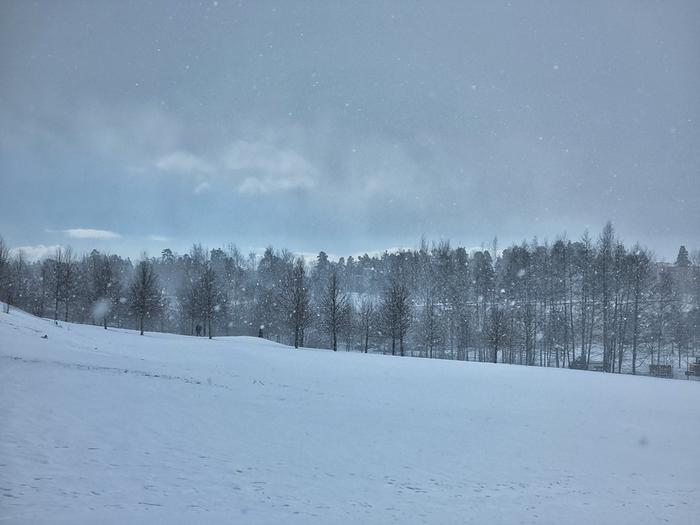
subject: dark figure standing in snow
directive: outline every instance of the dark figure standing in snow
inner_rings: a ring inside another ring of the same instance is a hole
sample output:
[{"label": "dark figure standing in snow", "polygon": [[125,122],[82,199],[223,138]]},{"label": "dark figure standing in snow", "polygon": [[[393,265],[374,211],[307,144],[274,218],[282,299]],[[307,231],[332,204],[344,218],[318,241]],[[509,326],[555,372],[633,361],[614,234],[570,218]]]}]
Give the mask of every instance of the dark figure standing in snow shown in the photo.
[{"label": "dark figure standing in snow", "polygon": [[258,336],[259,338],[263,338],[263,329],[261,326],[259,329]]},{"label": "dark figure standing in snow", "polygon": [[196,334],[197,337],[201,336],[202,329],[201,325],[197,324],[195,328]]}]

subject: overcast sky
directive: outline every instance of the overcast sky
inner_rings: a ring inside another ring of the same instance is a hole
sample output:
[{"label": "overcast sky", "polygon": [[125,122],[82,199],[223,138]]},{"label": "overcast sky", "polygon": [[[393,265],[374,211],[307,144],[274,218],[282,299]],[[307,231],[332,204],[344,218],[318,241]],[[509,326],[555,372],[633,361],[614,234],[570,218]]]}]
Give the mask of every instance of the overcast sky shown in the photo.
[{"label": "overcast sky", "polygon": [[92,247],[133,256],[145,248],[154,256],[167,245],[181,252],[195,240],[212,247],[234,242],[247,250],[271,244],[300,252],[325,251],[340,255],[417,244],[421,235],[473,247],[497,237],[502,245],[534,237],[554,239],[559,232],[577,239],[586,227],[596,234],[609,218],[626,241],[641,240],[663,257],[673,258],[680,243],[700,248],[700,1],[407,2],[123,1],[0,2],[0,232],[12,247],[69,244],[80,251]]}]

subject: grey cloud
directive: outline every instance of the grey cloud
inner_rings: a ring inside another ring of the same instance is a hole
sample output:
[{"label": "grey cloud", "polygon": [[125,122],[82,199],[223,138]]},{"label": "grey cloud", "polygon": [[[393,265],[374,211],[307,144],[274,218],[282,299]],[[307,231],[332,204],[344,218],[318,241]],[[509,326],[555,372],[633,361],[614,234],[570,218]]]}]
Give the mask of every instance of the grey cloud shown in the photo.
[{"label": "grey cloud", "polygon": [[[187,2],[163,2],[3,4],[0,25],[0,65],[6,73],[0,86],[0,190],[16,197],[0,209],[0,224],[12,244],[51,244],[44,231],[46,224],[97,224],[123,234],[123,242],[156,231],[174,240],[195,241],[205,232],[215,241],[254,245],[278,241],[299,252],[323,249],[339,254],[412,243],[422,234],[448,237],[471,246],[498,235],[506,242],[600,228],[607,218],[613,219],[624,237],[653,245],[660,253],[672,254],[679,244],[700,245],[696,224],[700,223],[699,183],[700,93],[700,7],[692,0],[666,4],[599,1],[587,2],[546,2],[542,4],[377,2],[367,9],[347,2],[320,6],[294,2],[203,5]],[[35,202],[31,210],[17,202]]]},{"label": "grey cloud", "polygon": [[199,194],[211,188],[211,180],[217,179],[225,183],[232,182],[241,193],[257,193],[262,194],[282,191],[314,188],[318,171],[301,154],[291,149],[281,148],[265,142],[253,142],[239,139],[222,152],[207,158],[184,151],[175,151],[158,158],[153,165],[162,172],[191,177],[198,181],[194,189],[194,194]]},{"label": "grey cloud", "polygon": [[59,245],[49,245],[39,244],[37,245],[33,245],[19,246],[11,249],[10,252],[13,257],[17,256],[20,254],[28,260],[33,261],[41,260],[51,256],[56,253],[57,250],[63,246]]},{"label": "grey cloud", "polygon": [[209,174],[213,172],[214,168],[206,161],[188,152],[178,151],[174,151],[156,160],[155,165],[158,169],[163,171],[189,175]]},{"label": "grey cloud", "polygon": [[83,228],[76,228],[74,229],[70,229],[62,230],[63,233],[72,238],[79,239],[117,239],[122,236],[118,233],[106,230]]},{"label": "grey cloud", "polygon": [[238,188],[241,193],[266,193],[285,190],[313,188],[316,184],[317,170],[300,154],[294,150],[278,148],[270,144],[261,142],[237,141],[229,148],[224,157],[224,170],[235,175],[246,174]]},{"label": "grey cloud", "polygon": [[152,235],[147,236],[149,240],[157,242],[162,243],[168,242],[169,239],[165,236],[152,234]]}]

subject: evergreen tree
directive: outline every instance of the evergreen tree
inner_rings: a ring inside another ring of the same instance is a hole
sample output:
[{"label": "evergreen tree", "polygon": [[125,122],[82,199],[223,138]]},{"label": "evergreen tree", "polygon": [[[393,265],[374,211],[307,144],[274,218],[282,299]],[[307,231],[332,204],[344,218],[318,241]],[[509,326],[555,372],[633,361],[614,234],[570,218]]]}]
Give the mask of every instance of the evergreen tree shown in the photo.
[{"label": "evergreen tree", "polygon": [[686,268],[691,266],[691,264],[688,251],[684,245],[681,245],[676,259],[675,265],[678,267]]}]

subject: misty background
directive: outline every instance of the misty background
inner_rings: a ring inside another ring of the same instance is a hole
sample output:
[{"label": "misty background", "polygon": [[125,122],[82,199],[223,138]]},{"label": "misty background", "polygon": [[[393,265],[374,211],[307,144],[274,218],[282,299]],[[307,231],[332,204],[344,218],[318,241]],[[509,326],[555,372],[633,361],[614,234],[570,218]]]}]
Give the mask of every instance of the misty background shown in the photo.
[{"label": "misty background", "polygon": [[597,233],[609,218],[622,238],[647,244],[661,257],[674,260],[679,245],[700,246],[700,128],[700,5],[696,2],[539,2],[526,5],[507,2],[221,2],[2,2],[0,15],[0,229],[8,245],[37,257],[68,243],[79,251],[93,247],[134,257],[144,248],[156,256],[165,246],[183,252],[196,240],[212,247],[234,241],[245,250],[262,250],[268,243],[302,252],[346,255],[416,245],[423,234],[469,247],[488,245],[496,234],[503,245],[534,237],[554,239],[561,232],[576,240],[586,228]]}]

